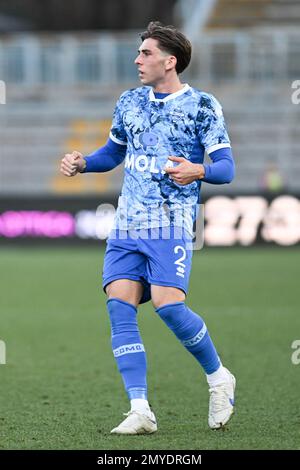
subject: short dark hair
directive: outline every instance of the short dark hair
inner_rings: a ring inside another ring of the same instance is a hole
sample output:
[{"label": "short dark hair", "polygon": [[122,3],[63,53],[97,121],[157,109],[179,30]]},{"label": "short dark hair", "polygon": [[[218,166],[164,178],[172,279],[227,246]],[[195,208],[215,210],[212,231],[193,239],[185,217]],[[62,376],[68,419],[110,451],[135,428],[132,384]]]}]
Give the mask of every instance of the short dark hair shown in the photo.
[{"label": "short dark hair", "polygon": [[152,21],[147,25],[147,30],[140,34],[142,41],[149,38],[156,39],[158,42],[158,46],[161,50],[169,53],[175,56],[177,60],[176,71],[178,74],[184,71],[189,64],[191,59],[192,46],[190,42],[183,33],[182,33],[173,26],[171,25],[166,26],[161,23],[157,21]]}]

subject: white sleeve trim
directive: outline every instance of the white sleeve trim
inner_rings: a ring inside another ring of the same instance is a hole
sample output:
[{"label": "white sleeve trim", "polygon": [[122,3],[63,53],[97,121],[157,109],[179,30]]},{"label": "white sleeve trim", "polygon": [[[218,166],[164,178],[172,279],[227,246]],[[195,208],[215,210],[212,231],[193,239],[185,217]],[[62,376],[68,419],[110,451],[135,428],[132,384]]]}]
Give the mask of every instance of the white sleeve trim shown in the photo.
[{"label": "white sleeve trim", "polygon": [[114,136],[111,131],[109,135],[109,136],[112,141],[120,145],[122,145],[127,146],[127,142],[122,141]]},{"label": "white sleeve trim", "polygon": [[210,147],[206,149],[207,153],[209,154],[217,150],[224,148],[231,148],[231,145],[228,143],[222,143],[224,144],[220,143],[222,144],[217,144]]}]

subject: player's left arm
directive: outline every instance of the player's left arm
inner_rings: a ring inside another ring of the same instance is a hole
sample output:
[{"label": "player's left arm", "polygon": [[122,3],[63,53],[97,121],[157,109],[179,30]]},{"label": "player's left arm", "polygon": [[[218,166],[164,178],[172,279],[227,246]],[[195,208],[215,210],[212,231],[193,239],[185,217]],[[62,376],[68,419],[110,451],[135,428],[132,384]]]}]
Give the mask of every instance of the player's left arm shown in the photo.
[{"label": "player's left arm", "polygon": [[235,166],[231,150],[230,148],[223,148],[210,153],[209,156],[213,163],[211,164],[199,164],[193,163],[182,157],[170,156],[169,159],[170,160],[180,164],[175,167],[167,168],[165,170],[176,183],[181,185],[185,185],[199,179],[205,182],[213,184],[222,184],[229,183],[233,180],[235,172]]},{"label": "player's left arm", "polygon": [[218,184],[230,183],[233,179],[235,175],[235,165],[232,153],[230,141],[225,122],[221,105],[215,97],[209,94],[203,94],[198,115],[198,134],[200,142],[213,162],[210,164],[203,164],[204,170],[204,175],[201,179],[207,183]]},{"label": "player's left arm", "polygon": [[228,134],[226,128],[221,106],[217,100],[211,95],[203,94],[202,102],[198,116],[198,136],[201,144],[207,152],[212,162],[211,164],[201,164],[193,163],[184,158],[171,156],[169,160],[179,163],[176,167],[166,168],[165,170],[175,182],[181,185],[185,185],[199,179],[205,182],[213,184],[220,184],[229,183],[233,180],[235,173],[235,166]]},{"label": "player's left arm", "polygon": [[235,165],[232,153],[231,148],[223,148],[210,153],[209,156],[213,163],[211,164],[203,164],[205,173],[204,178],[203,176],[202,181],[213,184],[221,184],[230,183],[234,179],[235,173]]}]

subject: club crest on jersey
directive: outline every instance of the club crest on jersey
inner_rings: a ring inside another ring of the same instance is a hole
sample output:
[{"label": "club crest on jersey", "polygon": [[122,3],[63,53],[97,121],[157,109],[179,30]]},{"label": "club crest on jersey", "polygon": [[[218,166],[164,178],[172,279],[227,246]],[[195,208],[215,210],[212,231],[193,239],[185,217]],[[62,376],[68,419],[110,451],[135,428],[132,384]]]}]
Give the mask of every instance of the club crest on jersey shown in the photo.
[{"label": "club crest on jersey", "polygon": [[174,109],[173,111],[170,111],[170,115],[171,115],[173,123],[174,122],[179,121],[184,119],[185,115],[182,111],[178,109]]},{"label": "club crest on jersey", "polygon": [[145,152],[148,146],[152,147],[156,146],[159,141],[159,139],[157,135],[152,132],[146,131],[139,135],[139,141]]}]

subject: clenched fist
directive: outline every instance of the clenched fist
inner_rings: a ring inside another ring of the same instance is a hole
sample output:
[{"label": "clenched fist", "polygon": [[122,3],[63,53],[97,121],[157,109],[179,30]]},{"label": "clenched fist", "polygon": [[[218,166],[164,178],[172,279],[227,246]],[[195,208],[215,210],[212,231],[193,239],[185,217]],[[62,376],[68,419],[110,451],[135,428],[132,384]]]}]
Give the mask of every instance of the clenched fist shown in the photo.
[{"label": "clenched fist", "polygon": [[86,162],[83,157],[81,153],[77,151],[74,151],[70,154],[65,154],[65,155],[61,162],[61,166],[60,170],[65,176],[70,177],[75,176],[78,172],[82,172],[86,166]]}]

